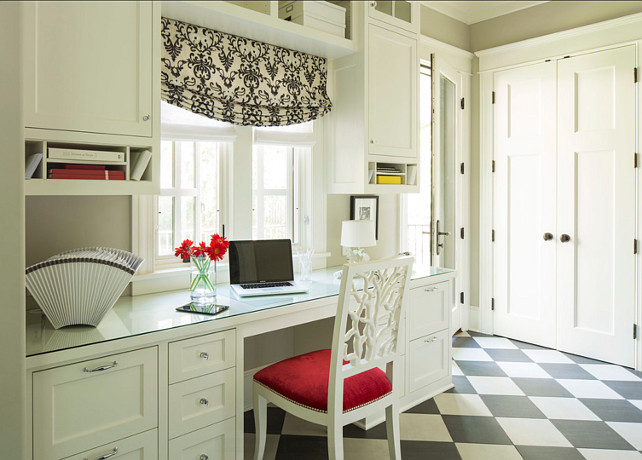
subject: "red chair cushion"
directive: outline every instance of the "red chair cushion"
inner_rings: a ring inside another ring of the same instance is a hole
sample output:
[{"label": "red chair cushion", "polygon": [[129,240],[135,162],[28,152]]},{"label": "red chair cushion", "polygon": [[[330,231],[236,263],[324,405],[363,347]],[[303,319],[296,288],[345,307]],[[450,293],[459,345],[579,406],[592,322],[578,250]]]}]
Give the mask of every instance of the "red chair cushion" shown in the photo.
[{"label": "red chair cushion", "polygon": [[[254,380],[284,397],[299,405],[322,412],[327,412],[328,385],[331,356],[331,350],[327,349],[301,355],[278,362],[263,369],[254,375]],[[344,379],[344,389],[343,408],[344,412],[350,411],[380,398],[392,392],[392,386],[381,369],[374,368]]]}]

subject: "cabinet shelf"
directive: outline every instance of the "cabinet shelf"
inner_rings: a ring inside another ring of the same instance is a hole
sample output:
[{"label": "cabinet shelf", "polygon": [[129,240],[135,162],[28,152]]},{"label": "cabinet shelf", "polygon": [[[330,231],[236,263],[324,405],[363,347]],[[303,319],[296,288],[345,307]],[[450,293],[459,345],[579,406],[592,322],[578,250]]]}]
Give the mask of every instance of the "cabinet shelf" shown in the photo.
[{"label": "cabinet shelf", "polygon": [[[187,0],[183,1],[168,1],[162,2],[162,16],[186,22],[224,32],[331,59],[348,55],[357,52],[357,47],[353,40],[338,36],[278,18],[278,2],[239,2],[233,3],[224,1],[204,2]],[[269,4],[266,6],[240,6],[239,3],[246,3]],[[269,15],[267,11],[269,6]]]}]

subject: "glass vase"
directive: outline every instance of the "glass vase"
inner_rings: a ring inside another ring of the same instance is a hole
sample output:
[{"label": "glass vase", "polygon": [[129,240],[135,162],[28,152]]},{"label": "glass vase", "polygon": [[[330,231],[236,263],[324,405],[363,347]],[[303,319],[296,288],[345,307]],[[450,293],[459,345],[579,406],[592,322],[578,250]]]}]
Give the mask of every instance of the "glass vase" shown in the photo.
[{"label": "glass vase", "polygon": [[192,257],[190,263],[190,291],[191,303],[198,306],[213,304],[216,302],[216,262],[205,256],[200,256],[196,257]]}]

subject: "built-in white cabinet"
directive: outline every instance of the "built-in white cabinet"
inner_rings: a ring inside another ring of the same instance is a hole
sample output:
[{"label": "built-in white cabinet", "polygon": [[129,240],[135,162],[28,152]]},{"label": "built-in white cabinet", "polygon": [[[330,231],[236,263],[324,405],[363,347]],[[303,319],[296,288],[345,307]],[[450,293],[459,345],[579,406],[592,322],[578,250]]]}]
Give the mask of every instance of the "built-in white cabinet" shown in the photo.
[{"label": "built-in white cabinet", "polygon": [[65,460],[105,460],[112,457],[116,460],[158,460],[158,437],[156,429],[139,434],[111,443],[65,458]]},{"label": "built-in white cabinet", "polygon": [[429,394],[443,387],[442,379],[446,379],[446,383],[450,383],[451,369],[451,345],[450,322],[452,281],[446,281],[434,284],[421,284],[410,289],[407,310],[406,334],[407,338],[406,360],[406,398],[411,401],[423,400]]},{"label": "built-in white cabinet", "polygon": [[153,25],[152,2],[144,1],[122,2],[25,2],[24,47],[25,127],[152,137],[153,79],[159,77],[153,73]]},{"label": "built-in white cabinet", "polygon": [[[157,427],[158,419],[158,389],[157,346],[142,349],[49,369],[33,373],[33,457],[39,460],[60,459],[88,450],[103,449],[110,450],[119,445],[120,440]],[[150,444],[146,441],[132,444],[134,448],[143,449]],[[154,458],[148,448],[145,458]]]},{"label": "built-in white cabinet", "polygon": [[403,0],[372,0],[368,2],[368,14],[370,18],[376,19],[412,32],[419,32],[419,3],[415,1]]},{"label": "built-in white cabinet", "polygon": [[326,118],[326,150],[328,165],[329,193],[394,193],[418,191],[419,178],[418,133],[418,94],[419,64],[417,50],[418,35],[372,18],[368,14],[368,4],[361,2],[353,2],[355,32],[361,33],[363,46],[357,53],[331,61],[329,65],[329,88],[334,108]]}]

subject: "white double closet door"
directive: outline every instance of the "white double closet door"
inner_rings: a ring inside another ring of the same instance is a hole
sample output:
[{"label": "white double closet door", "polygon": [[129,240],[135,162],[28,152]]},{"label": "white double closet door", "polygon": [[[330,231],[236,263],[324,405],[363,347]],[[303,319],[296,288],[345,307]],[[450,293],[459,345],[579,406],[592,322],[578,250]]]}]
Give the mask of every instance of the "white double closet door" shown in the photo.
[{"label": "white double closet door", "polygon": [[635,266],[636,171],[634,167],[636,106],[633,73],[636,61],[634,45],[502,71],[495,74],[494,141],[495,176],[494,181],[494,333],[596,359],[630,366],[634,364],[633,324],[634,320]]}]

